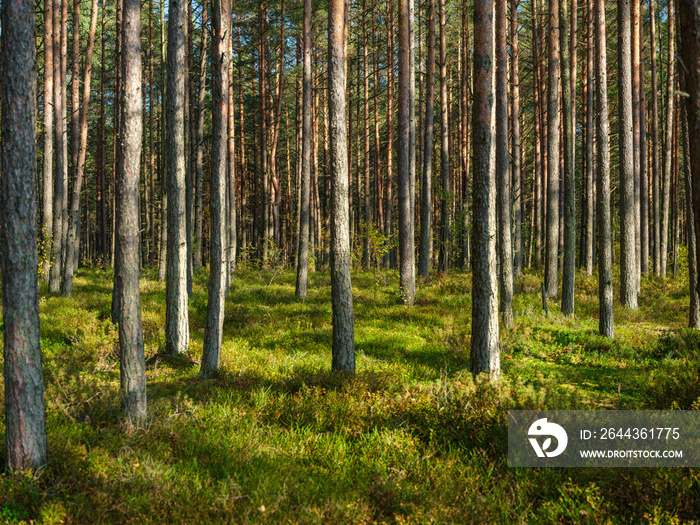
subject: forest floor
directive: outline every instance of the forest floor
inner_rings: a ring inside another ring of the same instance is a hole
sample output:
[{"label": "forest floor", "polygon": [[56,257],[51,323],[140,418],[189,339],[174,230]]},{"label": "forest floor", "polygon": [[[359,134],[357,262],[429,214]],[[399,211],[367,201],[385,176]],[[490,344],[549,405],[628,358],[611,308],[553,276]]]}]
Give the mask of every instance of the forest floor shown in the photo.
[{"label": "forest floor", "polygon": [[331,329],[330,278],[326,272],[311,273],[308,300],[300,303],[294,296],[294,271],[241,269],[235,276],[227,302],[221,373],[213,381],[198,378],[207,303],[205,271],[196,276],[190,303],[191,353],[178,360],[158,355],[164,344],[165,288],[148,269],[141,284],[148,387],[149,419],[144,429],[132,429],[120,420],[117,334],[110,321],[111,273],[83,268],[75,280],[73,299],[48,295],[42,287],[41,319],[50,463],[36,475],[0,476],[0,523],[221,523],[534,523],[676,523],[700,517],[700,469],[676,468],[579,469],[511,468],[507,467],[507,410],[512,409],[700,409],[700,333],[685,329],[689,304],[687,270],[681,267],[677,279],[643,281],[639,310],[631,311],[615,303],[615,340],[597,336],[597,280],[577,273],[576,317],[566,320],[552,301],[548,318],[541,312],[540,276],[526,273],[516,284],[514,327],[502,333],[502,379],[495,385],[473,381],[469,372],[471,274],[457,272],[419,282],[414,308],[399,305],[396,272],[357,272],[353,274],[357,376],[350,380],[331,373]]}]

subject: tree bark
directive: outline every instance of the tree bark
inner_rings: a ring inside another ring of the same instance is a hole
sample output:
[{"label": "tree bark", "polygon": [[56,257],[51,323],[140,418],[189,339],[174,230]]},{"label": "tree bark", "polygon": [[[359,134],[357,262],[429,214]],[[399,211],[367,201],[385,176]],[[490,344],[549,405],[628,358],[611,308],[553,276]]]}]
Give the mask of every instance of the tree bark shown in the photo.
[{"label": "tree bark", "polygon": [[599,312],[599,332],[602,336],[611,338],[614,336],[612,269],[611,217],[610,206],[610,174],[609,129],[607,91],[607,61],[606,38],[605,0],[595,0],[596,59],[595,63],[597,114],[597,150],[598,155],[597,170],[598,232]]},{"label": "tree bark", "polygon": [[329,0],[328,25],[328,76],[331,179],[331,283],[333,332],[332,355],[332,367],[334,371],[350,374],[355,374],[354,322],[352,300],[350,239],[349,232],[348,167],[347,162],[347,136],[345,106],[345,60],[346,48],[344,34],[346,20],[344,0]]},{"label": "tree bark", "polygon": [[496,219],[495,112],[494,68],[495,64],[494,41],[494,1],[475,2],[474,13],[474,54],[473,151],[473,254],[472,259],[473,273],[471,354],[471,372],[475,376],[485,372],[493,382],[500,376],[500,349],[498,315],[498,298],[496,242]]},{"label": "tree bark", "polygon": [[230,53],[229,27],[230,13],[228,0],[213,0],[212,7],[213,36],[212,41],[212,139],[210,216],[211,220],[210,251],[210,268],[208,294],[207,316],[204,337],[201,373],[202,377],[211,377],[220,367],[223,332],[226,274],[224,249],[227,243],[226,226],[226,208],[228,129],[228,102],[229,80],[228,76]]},{"label": "tree bark", "polygon": [[650,240],[649,194],[649,179],[647,133],[647,117],[645,80],[646,76],[645,70],[643,9],[641,0],[634,0],[639,1],[640,7],[639,41],[640,53],[640,73],[639,90],[640,94],[639,111],[640,131],[639,140],[640,192],[640,277],[637,291],[641,294],[641,276],[649,273]]},{"label": "tree bark", "polygon": [[[690,302],[689,313],[689,328],[700,329],[700,301],[698,285],[698,277],[697,238],[695,228],[695,219],[696,211],[693,205],[693,185],[691,169],[693,169],[689,137],[689,117],[688,106],[693,103],[693,99],[680,103],[683,147],[683,158],[686,197],[686,207],[688,234],[688,265]],[[683,18],[684,14],[682,10],[685,6],[679,3],[679,23],[681,31],[681,39],[684,43],[688,38],[696,44],[698,53],[697,57],[690,57],[690,65],[700,63],[700,40],[694,32],[700,30],[700,23],[696,29],[689,24],[688,33],[683,26]],[[688,92],[687,74],[681,69],[679,73],[680,91]],[[698,8],[696,12],[700,16],[700,3],[696,3]]]},{"label": "tree bark", "polygon": [[[461,205],[462,222],[461,227],[462,238],[461,255],[462,268],[467,269],[471,266],[470,256],[471,252],[469,230],[469,198],[470,192],[469,183],[471,172],[471,158],[469,150],[470,144],[471,120],[471,51],[469,45],[469,27],[467,11],[467,3],[462,3],[462,54],[464,58],[464,63],[462,80],[462,103],[464,108],[462,115],[462,128],[463,132],[461,146],[461,195],[462,200]],[[517,56],[517,44],[513,53]]]},{"label": "tree bark", "polygon": [[415,262],[413,229],[414,217],[411,190],[411,151],[415,152],[415,148],[411,149],[411,142],[410,107],[414,101],[411,90],[411,51],[413,44],[410,38],[410,9],[409,0],[399,0],[399,65],[398,144],[397,152],[399,217],[400,294],[402,302],[409,306],[413,304],[415,295]]},{"label": "tree bark", "polygon": [[186,232],[187,278],[187,289],[188,297],[192,295],[193,275],[193,208],[194,204],[193,193],[193,179],[194,163],[193,159],[194,111],[194,80],[193,57],[193,25],[192,0],[188,0],[186,11],[186,27],[185,74],[184,113],[185,175],[185,210]]},{"label": "tree bark", "polygon": [[272,169],[271,174],[272,190],[274,197],[271,201],[273,223],[271,226],[274,233],[273,237],[280,255],[282,254],[280,213],[280,207],[282,199],[281,177],[278,154],[279,150],[282,110],[282,104],[285,78],[284,74],[286,49],[285,38],[285,2],[282,0],[280,10],[280,52],[279,65],[277,69],[277,89],[276,102],[273,115],[274,115],[272,134],[270,161]]},{"label": "tree bark", "polygon": [[0,79],[2,87],[1,142],[2,166],[0,210],[2,226],[2,283],[5,424],[5,456],[7,469],[13,472],[39,468],[47,462],[47,446],[40,331],[38,278],[36,186],[36,111],[37,77],[34,3],[28,0],[13,0],[2,3],[2,64],[0,68]]},{"label": "tree bark", "polygon": [[122,96],[121,138],[118,153],[121,157],[119,164],[121,169],[116,178],[117,229],[116,242],[120,263],[116,271],[119,310],[118,323],[119,334],[122,407],[126,417],[137,427],[145,422],[147,410],[146,385],[143,336],[139,285],[140,267],[139,232],[140,228],[139,205],[139,184],[142,141],[142,118],[141,25],[141,0],[124,0],[122,29],[124,85]]},{"label": "tree bark", "polygon": [[[674,111],[673,121],[672,148],[672,167],[671,171],[672,175],[671,182],[671,221],[670,230],[671,236],[670,249],[672,257],[672,272],[674,279],[677,275],[678,245],[678,194],[679,172],[679,120],[678,112]],[[676,95],[674,89],[674,107],[677,107]]]},{"label": "tree bark", "polygon": [[60,55],[61,61],[61,104],[64,136],[61,141],[61,149],[63,162],[62,177],[62,185],[63,189],[60,203],[61,217],[61,264],[57,267],[62,276],[63,264],[66,254],[68,223],[68,197],[69,185],[68,134],[68,104],[67,93],[68,89],[67,72],[68,42],[68,0],[62,3],[61,18],[61,51]]},{"label": "tree bark", "polygon": [[656,277],[661,277],[661,235],[660,212],[660,171],[659,148],[658,125],[659,120],[658,113],[658,92],[657,69],[656,34],[656,23],[655,4],[654,0],[649,0],[650,26],[651,72],[652,119],[651,125],[652,133],[652,189],[653,223],[653,254],[654,272]]},{"label": "tree bark", "polygon": [[60,292],[60,283],[63,249],[64,245],[63,234],[63,205],[67,179],[67,148],[65,130],[65,110],[64,106],[65,78],[65,59],[61,59],[65,52],[63,29],[66,25],[62,23],[63,11],[67,10],[66,4],[68,0],[63,0],[63,5],[59,2],[54,4],[53,17],[54,36],[53,75],[55,88],[54,95],[55,129],[54,127],[56,167],[54,174],[54,199],[52,244],[53,260],[49,276],[49,292],[54,293]]},{"label": "tree bark", "polygon": [[149,0],[149,12],[148,16],[149,22],[148,36],[149,46],[149,71],[148,75],[149,97],[149,158],[148,183],[150,186],[150,199],[147,203],[148,226],[147,231],[149,263],[156,261],[156,246],[157,246],[155,234],[156,229],[155,224],[155,179],[156,165],[155,142],[155,136],[157,132],[154,121],[156,112],[154,98],[154,57],[153,34],[153,6],[154,0]]},{"label": "tree bark", "polygon": [[117,0],[116,11],[117,11],[115,53],[115,84],[113,92],[113,127],[114,131],[113,148],[113,165],[111,185],[112,190],[111,197],[112,221],[110,251],[114,271],[111,310],[111,319],[113,324],[119,324],[119,301],[120,293],[118,287],[122,284],[118,277],[121,273],[120,267],[120,251],[116,249],[116,225],[118,221],[116,216],[120,210],[116,205],[116,180],[117,174],[122,172],[121,162],[123,157],[119,152],[122,128],[121,120],[123,116],[121,105],[123,101],[121,96],[123,89],[123,46],[122,38],[123,0]]},{"label": "tree bark", "polygon": [[644,71],[642,57],[643,34],[641,16],[641,0],[631,0],[631,18],[632,30],[631,41],[632,63],[632,92],[634,139],[634,171],[635,193],[635,237],[636,241],[635,252],[637,294],[641,289],[641,275],[648,273],[648,203],[644,203],[647,190],[646,157],[646,145],[642,138],[645,125],[643,105],[644,95]]},{"label": "tree bark", "polygon": [[548,97],[547,123],[548,127],[547,160],[547,208],[546,229],[547,235],[545,280],[548,297],[556,297],[558,290],[558,258],[559,236],[559,178],[560,154],[559,139],[560,118],[559,111],[560,104],[559,93],[560,71],[559,28],[559,0],[550,0],[549,5],[549,42]]},{"label": "tree bark", "polygon": [[43,269],[42,274],[44,280],[48,281],[51,264],[53,215],[53,191],[54,187],[53,162],[54,82],[53,78],[54,72],[54,31],[53,27],[54,7],[54,0],[44,0],[45,7],[44,26],[45,24],[44,43],[44,109],[43,168],[42,172],[43,178],[42,225],[41,239],[43,239],[42,248]]},{"label": "tree bark", "polygon": [[[247,168],[245,150],[245,116],[243,98],[243,84],[242,61],[238,60],[239,94],[239,111],[240,133],[242,138],[240,142],[240,164],[241,168],[240,175],[240,229],[241,233],[240,246],[241,251],[247,258],[248,242],[248,233],[247,224],[248,220],[247,213],[247,193],[246,189],[247,183]],[[240,56],[242,52],[241,29],[239,24],[237,35],[238,45],[238,55]]]},{"label": "tree bark", "polygon": [[[573,116],[571,81],[571,65],[570,58],[575,52],[570,54],[570,46],[569,33],[567,29],[567,0],[561,0],[560,9],[560,20],[562,24],[561,40],[562,62],[563,111],[564,123],[564,211],[564,244],[561,311],[566,316],[572,316],[574,312],[575,296],[574,297],[575,275],[576,235],[575,192],[575,170],[574,153],[575,131]],[[575,5],[571,5],[574,10]]]},{"label": "tree bark", "polygon": [[[100,79],[100,115],[98,129],[97,160],[96,159],[97,169],[97,207],[96,211],[97,233],[97,251],[101,258],[101,262],[102,266],[106,266],[107,249],[107,208],[106,204],[107,196],[107,189],[105,173],[105,162],[106,164],[105,145],[106,138],[105,129],[105,76],[106,71],[105,60],[101,60]],[[101,8],[101,57],[105,56],[106,33],[105,10],[104,2]]]},{"label": "tree bark", "polygon": [[[394,144],[394,44],[393,9],[393,2],[386,2],[387,29],[388,49],[388,76],[387,83],[388,87],[387,98],[387,173],[385,214],[384,218],[385,222],[385,235],[389,241],[392,239],[393,221],[393,166]],[[395,254],[394,250],[390,248],[385,255],[384,266],[389,267],[395,265]],[[352,185],[350,191],[351,213],[352,211]],[[349,146],[352,147],[351,132],[349,134]],[[351,165],[348,172],[352,173]],[[353,122],[351,117],[348,122]],[[352,106],[350,103],[350,111]],[[352,233],[352,225],[350,230]]]},{"label": "tree bark", "polygon": [[[65,229],[66,233],[64,253],[61,271],[61,293],[65,296],[70,296],[70,289],[67,289],[67,284],[72,288],[73,262],[75,251],[70,245],[75,243],[75,234],[71,238],[72,228],[72,204],[73,193],[68,191],[74,189],[77,171],[79,148],[80,124],[79,120],[80,114],[80,11],[81,0],[73,0],[72,28],[71,87],[70,131],[70,171],[68,176],[70,181],[66,186],[67,214]],[[70,283],[67,283],[69,269],[71,274]]]},{"label": "tree bark", "polygon": [[364,160],[363,164],[364,170],[364,218],[362,230],[363,248],[362,264],[364,268],[369,268],[371,264],[370,255],[370,245],[369,241],[370,233],[370,227],[372,223],[371,204],[370,177],[370,144],[369,127],[370,123],[369,110],[369,83],[368,48],[367,9],[366,0],[362,1],[362,37],[363,59],[363,77],[364,81],[363,98],[364,124]]},{"label": "tree bark", "polygon": [[[228,38],[231,51],[228,64],[229,69],[228,76],[229,85],[228,92],[228,139],[227,143],[228,153],[228,201],[227,214],[228,212],[227,225],[227,252],[226,259],[228,266],[227,296],[230,288],[230,282],[236,269],[237,260],[238,228],[239,217],[237,211],[237,205],[238,197],[236,185],[238,174],[236,167],[235,117],[234,93],[233,84],[233,54],[232,37],[230,34]],[[231,10],[231,5],[229,1],[228,9]],[[231,25],[227,31],[231,32]],[[242,142],[245,136],[241,136]]]},{"label": "tree bark", "polygon": [[637,309],[636,260],[635,193],[633,95],[633,82],[632,75],[630,0],[618,0],[618,96],[619,114],[618,118],[620,177],[620,299],[623,305],[633,309]]},{"label": "tree bark", "polygon": [[410,254],[409,268],[412,296],[415,296],[415,221],[417,220],[416,213],[415,199],[416,177],[416,136],[415,91],[415,30],[414,26],[415,16],[415,9],[414,0],[408,0],[408,39],[409,43],[408,52],[408,98],[409,102],[408,107],[408,130],[409,135],[408,154],[409,191],[410,213],[411,218],[408,224],[410,245]]},{"label": "tree bark", "polygon": [[640,131],[641,124],[640,117],[640,85],[641,75],[640,32],[640,0],[629,0],[630,6],[630,45],[629,49],[631,54],[631,83],[632,151],[633,207],[634,220],[633,229],[635,242],[634,247],[634,269],[633,276],[636,294],[640,293],[641,273],[641,243],[641,158]]},{"label": "tree bark", "polygon": [[268,177],[267,134],[267,96],[265,30],[265,13],[264,2],[259,2],[258,17],[258,57],[259,79],[258,83],[259,91],[259,122],[260,144],[259,152],[260,164],[260,169],[258,176],[262,184],[262,228],[261,243],[258,247],[263,264],[267,263],[268,257],[268,242],[270,223],[269,219],[270,209],[270,199]]},{"label": "tree bark", "polygon": [[534,211],[535,225],[535,266],[539,268],[542,261],[542,238],[544,234],[542,230],[543,219],[542,214],[543,208],[544,177],[543,153],[544,145],[544,123],[542,117],[543,113],[542,108],[544,102],[540,96],[540,85],[543,81],[540,75],[540,51],[539,26],[537,6],[537,0],[532,0],[531,4],[532,10],[532,39],[533,87],[533,94],[535,113],[535,129],[534,146],[535,166],[534,181],[535,189]]},{"label": "tree bark", "polygon": [[513,259],[511,229],[511,187],[510,158],[508,128],[508,75],[507,52],[507,5],[506,1],[496,2],[495,20],[496,71],[496,170],[498,209],[497,213],[499,225],[498,232],[499,261],[500,275],[500,309],[503,320],[504,327],[509,328],[513,322]]},{"label": "tree bark", "polygon": [[167,64],[166,134],[167,151],[166,156],[166,168],[168,183],[167,215],[168,219],[166,287],[166,353],[174,355],[186,352],[189,344],[188,300],[187,287],[188,278],[185,182],[186,161],[185,124],[186,37],[187,7],[178,0],[169,0]]},{"label": "tree bark", "polygon": [[207,39],[208,33],[207,28],[208,20],[207,1],[203,0],[202,5],[202,21],[200,67],[200,83],[198,95],[195,152],[196,150],[194,189],[194,225],[193,248],[193,270],[196,274],[202,265],[202,254],[203,210],[202,193],[203,187],[202,178],[204,158],[204,113],[206,90]]},{"label": "tree bark", "polygon": [[518,0],[511,0],[510,5],[511,15],[510,26],[511,48],[511,111],[512,159],[511,171],[513,186],[514,207],[513,218],[514,234],[513,257],[513,278],[518,279],[522,273],[523,265],[523,232],[522,228],[524,201],[523,196],[524,185],[521,179],[520,96],[519,86],[520,82],[519,63],[518,20]]},{"label": "tree bark", "polygon": [[535,166],[534,177],[534,189],[535,197],[534,201],[535,243],[535,266],[539,267],[542,261],[543,233],[542,229],[543,219],[542,215],[543,205],[544,179],[543,165],[544,133],[544,127],[542,107],[544,103],[540,95],[540,85],[543,81],[540,75],[540,57],[539,26],[537,6],[537,0],[532,0],[531,4],[532,10],[533,42],[533,94],[535,115],[534,116],[534,128],[535,132],[534,143],[534,162]]},{"label": "tree bark", "polygon": [[661,266],[661,273],[662,277],[667,277],[668,243],[670,221],[669,210],[672,172],[674,105],[675,75],[675,16],[673,12],[673,1],[669,5],[668,28],[668,54],[669,62],[667,92],[665,159],[661,215],[661,242],[660,246]]},{"label": "tree bark", "polygon": [[440,217],[440,238],[439,271],[446,273],[449,265],[450,241],[450,226],[451,220],[450,213],[451,199],[452,195],[451,190],[449,154],[449,125],[447,79],[447,48],[445,0],[439,0],[440,46],[440,105],[441,127],[441,146],[440,151],[441,183],[440,202],[441,206]]},{"label": "tree bark", "polygon": [[[379,81],[378,52],[376,42],[376,4],[372,10],[372,25],[373,89],[374,137],[374,157],[373,161],[374,173],[374,214],[376,223],[377,231],[381,234],[385,235],[384,231],[384,218],[382,197],[383,193],[382,189],[381,172],[379,118]],[[377,260],[377,266],[381,263]]]},{"label": "tree bark", "polygon": [[311,59],[312,50],[311,33],[311,25],[312,7],[311,0],[304,0],[303,59],[302,97],[303,101],[302,119],[303,125],[302,142],[300,209],[298,213],[299,227],[297,258],[296,296],[304,301],[307,296],[309,255],[310,205],[311,153]]},{"label": "tree bark", "polygon": [[420,222],[421,232],[418,274],[424,277],[428,277],[431,257],[432,217],[432,175],[433,153],[434,111],[434,79],[435,57],[435,0],[429,0],[428,17],[427,55],[426,74],[426,105],[425,114],[423,159],[421,193],[421,213]]},{"label": "tree bark", "polygon": [[166,44],[166,27],[164,15],[166,0],[161,0],[161,69],[160,74],[162,98],[161,99],[161,143],[160,147],[161,157],[161,186],[162,186],[160,247],[158,279],[161,283],[166,280],[167,270],[167,262],[169,218],[167,208],[168,176],[167,159],[169,150],[165,140],[168,135],[167,131],[166,120],[167,91],[166,70],[167,51]]}]

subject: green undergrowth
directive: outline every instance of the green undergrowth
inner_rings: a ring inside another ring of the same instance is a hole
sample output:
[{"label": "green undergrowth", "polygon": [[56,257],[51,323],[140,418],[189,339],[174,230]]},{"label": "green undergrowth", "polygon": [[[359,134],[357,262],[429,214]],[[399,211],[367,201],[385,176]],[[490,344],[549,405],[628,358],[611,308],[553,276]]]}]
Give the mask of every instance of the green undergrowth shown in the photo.
[{"label": "green undergrowth", "polygon": [[409,309],[398,302],[398,278],[394,272],[361,272],[353,275],[357,376],[351,379],[330,373],[331,319],[329,274],[312,273],[306,302],[295,299],[293,271],[245,270],[236,274],[226,303],[222,370],[214,380],[202,380],[197,376],[206,316],[206,273],[196,275],[190,305],[191,352],[176,361],[160,355],[164,345],[165,288],[148,269],[141,283],[150,416],[144,428],[132,429],[120,419],[117,333],[110,321],[111,273],[83,268],[75,280],[73,299],[42,294],[41,313],[50,457],[48,466],[37,473],[0,477],[0,523],[457,523],[680,523],[700,516],[700,472],[696,469],[520,469],[507,467],[507,410],[512,409],[700,409],[700,334],[685,328],[688,309],[687,280],[643,280],[638,311],[615,305],[616,338],[610,341],[597,335],[597,286],[595,278],[577,274],[576,317],[563,319],[556,301],[549,301],[549,317],[542,314],[539,275],[526,273],[516,284],[514,327],[502,331],[502,379],[495,385],[472,379],[469,369],[471,274],[458,273],[419,280],[415,306]]}]

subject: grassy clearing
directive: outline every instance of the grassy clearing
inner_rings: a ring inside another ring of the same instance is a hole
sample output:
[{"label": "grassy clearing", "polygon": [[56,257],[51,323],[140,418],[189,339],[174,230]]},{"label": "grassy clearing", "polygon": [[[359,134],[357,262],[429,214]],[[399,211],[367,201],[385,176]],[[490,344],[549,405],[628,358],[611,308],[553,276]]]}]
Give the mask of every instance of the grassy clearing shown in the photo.
[{"label": "grassy clearing", "polygon": [[399,305],[395,273],[357,273],[353,276],[358,375],[350,381],[329,373],[331,334],[330,279],[326,273],[312,274],[307,302],[294,299],[294,272],[247,270],[238,273],[227,301],[222,371],[215,380],[200,380],[197,375],[206,315],[206,275],[197,275],[190,304],[192,351],[186,359],[168,360],[156,355],[164,345],[165,289],[148,270],[141,284],[148,373],[149,422],[143,430],[128,429],[120,420],[118,391],[119,375],[116,332],[110,323],[111,275],[105,272],[83,269],[75,281],[73,299],[45,295],[41,305],[50,455],[49,466],[36,475],[0,477],[0,523],[186,522],[353,523],[545,522],[584,523],[630,522],[677,523],[700,516],[700,472],[696,469],[508,469],[506,411],[511,408],[700,408],[700,335],[684,329],[688,306],[687,280],[644,281],[638,312],[615,306],[616,340],[597,337],[597,286],[594,279],[577,275],[576,319],[563,319],[554,303],[547,318],[541,314],[538,276],[526,274],[516,286],[515,326],[503,335],[503,380],[496,386],[473,382],[468,372],[471,307],[471,275],[457,274],[420,281],[414,309]]}]

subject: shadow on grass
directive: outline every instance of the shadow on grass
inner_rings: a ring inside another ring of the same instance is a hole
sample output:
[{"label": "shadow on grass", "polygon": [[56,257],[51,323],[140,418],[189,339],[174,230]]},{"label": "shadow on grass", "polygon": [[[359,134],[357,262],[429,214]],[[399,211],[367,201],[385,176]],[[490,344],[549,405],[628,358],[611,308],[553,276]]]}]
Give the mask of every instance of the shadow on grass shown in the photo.
[{"label": "shadow on grass", "polygon": [[428,367],[438,372],[453,370],[463,370],[469,366],[469,353],[466,349],[462,352],[452,351],[448,348],[430,349],[430,345],[424,344],[420,350],[408,350],[402,347],[402,340],[398,338],[385,338],[380,341],[375,340],[356,344],[356,350],[362,352],[371,357],[383,361]]}]

